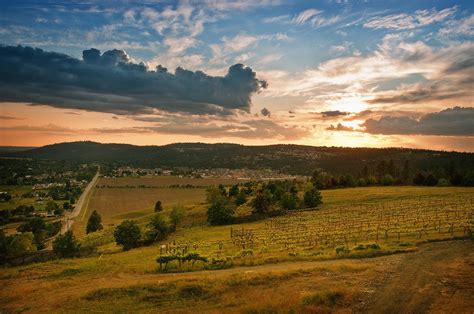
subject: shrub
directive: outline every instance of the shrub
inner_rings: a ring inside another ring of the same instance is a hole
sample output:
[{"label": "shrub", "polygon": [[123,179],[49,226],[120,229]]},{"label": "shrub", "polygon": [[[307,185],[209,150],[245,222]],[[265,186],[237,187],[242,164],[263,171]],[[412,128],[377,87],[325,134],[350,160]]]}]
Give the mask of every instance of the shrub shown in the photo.
[{"label": "shrub", "polygon": [[128,250],[136,246],[141,237],[141,233],[140,229],[138,225],[135,221],[129,220],[124,220],[121,224],[117,226],[114,232],[114,237],[117,244],[122,245],[124,250]]},{"label": "shrub", "polygon": [[366,246],[367,249],[380,250],[380,246],[377,244],[376,243],[367,245]]},{"label": "shrub", "polygon": [[153,217],[148,225],[149,229],[147,232],[146,237],[149,241],[156,241],[161,240],[166,237],[170,230],[170,227],[169,222],[165,216],[159,213],[158,213],[153,216]]},{"label": "shrub", "polygon": [[344,299],[344,295],[342,292],[334,291],[336,292],[320,293],[322,294],[318,293],[309,294],[304,297],[303,298],[301,303],[305,306],[312,305],[334,307]]},{"label": "shrub", "polygon": [[439,179],[438,182],[438,186],[440,186],[445,187],[450,185],[449,181],[447,179],[441,178],[443,179]]},{"label": "shrub", "polygon": [[53,251],[63,257],[72,257],[78,254],[80,249],[80,245],[74,236],[72,231],[70,230],[63,235],[60,235],[56,237],[56,238],[53,242]]},{"label": "shrub", "polygon": [[342,254],[346,254],[350,252],[350,248],[349,250],[348,248],[344,246],[339,246],[341,247],[336,247],[336,253],[337,255]]}]

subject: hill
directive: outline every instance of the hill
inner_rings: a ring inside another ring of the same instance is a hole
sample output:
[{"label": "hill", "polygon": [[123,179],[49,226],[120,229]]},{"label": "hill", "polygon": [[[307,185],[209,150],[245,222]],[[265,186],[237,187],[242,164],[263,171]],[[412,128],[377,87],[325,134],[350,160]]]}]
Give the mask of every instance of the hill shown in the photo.
[{"label": "hill", "polygon": [[54,144],[28,150],[12,152],[0,152],[0,156],[41,159],[64,160],[83,162],[106,162],[141,167],[178,167],[201,168],[243,168],[256,169],[267,168],[294,174],[310,174],[316,167],[335,174],[358,173],[366,166],[374,168],[381,160],[387,161],[392,160],[400,169],[408,159],[412,169],[435,172],[441,175],[448,175],[454,171],[463,172],[474,170],[474,153],[466,153],[399,148],[365,148],[321,147],[298,145],[284,145],[250,146],[231,144],[180,143],[161,146],[138,146],[126,144],[107,144],[85,141]]}]

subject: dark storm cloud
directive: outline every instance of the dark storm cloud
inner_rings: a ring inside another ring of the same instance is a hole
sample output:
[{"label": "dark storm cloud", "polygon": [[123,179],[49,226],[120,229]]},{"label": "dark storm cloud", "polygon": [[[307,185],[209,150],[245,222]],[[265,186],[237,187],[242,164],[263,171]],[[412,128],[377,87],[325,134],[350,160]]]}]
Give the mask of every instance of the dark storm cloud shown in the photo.
[{"label": "dark storm cloud", "polygon": [[454,107],[438,112],[426,114],[418,120],[414,118],[405,116],[399,117],[384,116],[379,119],[369,119],[361,126],[365,127],[365,132],[373,134],[401,134],[412,135],[416,134],[423,135],[467,136],[474,136],[474,108],[470,108]]},{"label": "dark storm cloud", "polygon": [[197,114],[231,114],[236,110],[250,111],[251,95],[267,87],[267,82],[256,79],[256,74],[251,68],[238,64],[231,66],[224,77],[210,76],[201,71],[192,72],[178,67],[173,75],[159,65],[155,71],[148,71],[144,64],[132,63],[128,55],[123,50],[109,50],[102,54],[96,49],[84,50],[82,60],[62,54],[25,47],[0,46],[0,101],[23,102],[48,105],[60,108],[67,108],[121,114],[151,113],[155,109],[171,112],[181,112]]}]

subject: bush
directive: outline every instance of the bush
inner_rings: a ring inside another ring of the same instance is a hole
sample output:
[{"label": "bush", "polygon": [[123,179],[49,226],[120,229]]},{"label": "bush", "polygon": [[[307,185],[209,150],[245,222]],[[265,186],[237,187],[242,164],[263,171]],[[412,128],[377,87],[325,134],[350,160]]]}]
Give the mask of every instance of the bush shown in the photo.
[{"label": "bush", "polygon": [[114,237],[117,244],[122,245],[124,250],[128,250],[136,246],[141,237],[141,233],[140,229],[138,225],[135,221],[129,220],[124,220],[121,224],[117,226],[114,232]]},{"label": "bush", "polygon": [[56,238],[53,242],[53,251],[63,257],[71,257],[75,256],[79,253],[80,247],[80,245],[74,236],[72,231],[70,230],[63,235],[60,235],[56,237]]},{"label": "bush", "polygon": [[450,185],[449,181],[447,179],[441,178],[443,179],[439,179],[438,182],[438,186],[445,187]]},{"label": "bush", "polygon": [[158,213],[153,216],[153,217],[148,225],[149,229],[147,232],[146,237],[148,241],[156,241],[164,239],[169,232],[170,230],[170,226],[169,222],[166,218],[166,217],[159,213]]},{"label": "bush", "polygon": [[438,179],[433,176],[435,175],[429,174],[425,179],[424,184],[427,186],[436,186],[438,183]]},{"label": "bush", "polygon": [[350,249],[344,246],[339,246],[341,247],[336,247],[336,253],[337,255],[342,254],[348,254],[350,251]]},{"label": "bush", "polygon": [[86,229],[86,234],[87,234],[98,231],[103,229],[103,227],[101,223],[101,217],[99,213],[95,210],[94,210],[89,218]]}]

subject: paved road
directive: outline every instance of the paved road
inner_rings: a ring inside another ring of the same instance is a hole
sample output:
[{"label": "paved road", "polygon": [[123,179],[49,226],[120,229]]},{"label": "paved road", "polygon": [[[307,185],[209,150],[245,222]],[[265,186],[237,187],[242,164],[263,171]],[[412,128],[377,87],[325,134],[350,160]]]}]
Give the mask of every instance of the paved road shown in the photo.
[{"label": "paved road", "polygon": [[74,210],[71,212],[66,212],[65,217],[64,216],[66,223],[62,225],[61,234],[63,234],[67,231],[70,230],[74,221],[73,218],[77,217],[81,212],[84,208],[87,203],[89,193],[96,184],[99,177],[99,172],[96,173],[96,174],[86,187],[84,191],[76,202]]}]

